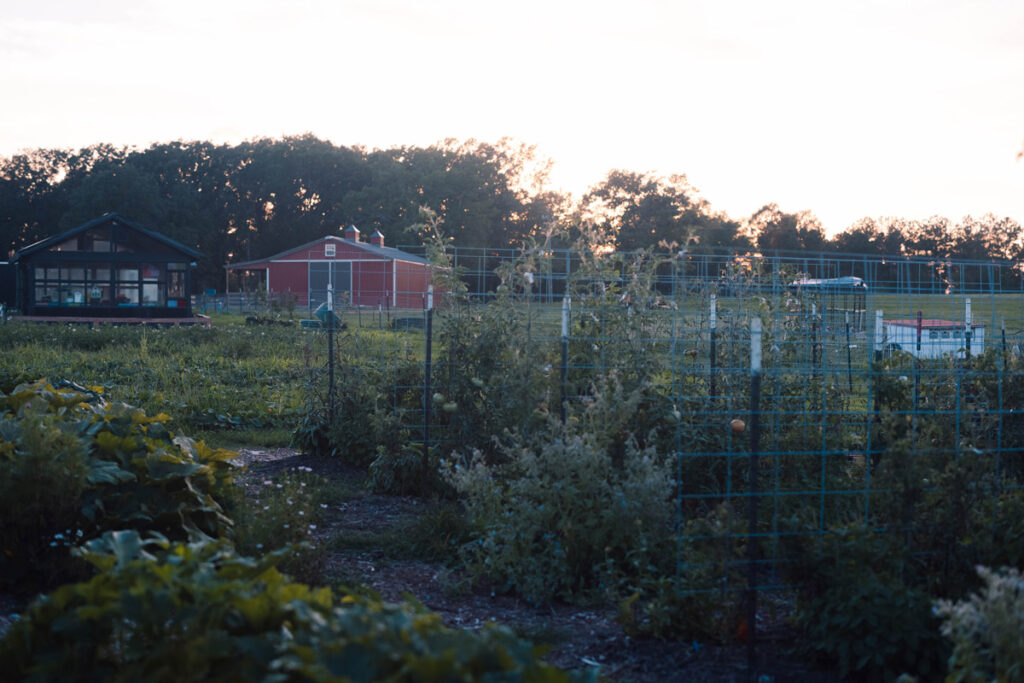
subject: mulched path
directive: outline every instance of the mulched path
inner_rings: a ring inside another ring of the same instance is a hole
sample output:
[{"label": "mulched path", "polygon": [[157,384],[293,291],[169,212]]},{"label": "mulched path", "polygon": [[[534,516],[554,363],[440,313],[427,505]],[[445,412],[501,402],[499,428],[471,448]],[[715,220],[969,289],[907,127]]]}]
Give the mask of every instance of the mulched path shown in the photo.
[{"label": "mulched path", "polygon": [[[762,635],[757,648],[758,676],[752,679],[747,666],[748,651],[744,644],[724,646],[631,638],[614,619],[614,608],[585,608],[561,604],[538,607],[511,596],[497,594],[439,563],[388,558],[379,549],[327,553],[324,577],[345,577],[347,583],[356,582],[379,593],[386,601],[400,601],[412,596],[454,628],[476,629],[493,620],[532,640],[550,643],[545,660],[567,670],[594,668],[607,680],[642,683],[667,683],[677,681],[791,681],[799,683],[825,683],[839,680],[835,673],[817,670],[785,654],[796,636],[781,622]],[[367,494],[330,506],[318,527],[318,541],[323,542],[346,531],[385,530],[418,514],[425,506],[418,498]],[[292,449],[241,449],[238,463],[248,466],[240,481],[245,484],[301,466],[329,479],[359,482],[366,474],[345,466],[336,459],[302,456]],[[25,608],[25,601],[0,593],[0,636],[6,631],[14,615]]]},{"label": "mulched path", "polygon": [[[546,661],[568,670],[594,667],[608,680],[662,683],[673,681],[750,681],[746,644],[722,646],[629,637],[615,620],[614,607],[589,608],[560,604],[538,607],[511,596],[494,593],[485,586],[471,584],[468,578],[439,563],[393,559],[376,549],[328,553],[323,574],[327,577],[344,577],[346,585],[356,581],[390,601],[401,601],[410,595],[454,628],[478,629],[490,620],[509,627],[523,636],[550,643]],[[317,527],[320,541],[348,532],[383,531],[418,514],[426,505],[417,498],[366,494],[330,507]],[[830,682],[840,680],[833,672],[818,671],[786,654],[796,635],[782,622],[761,634],[756,654],[760,681]],[[359,482],[366,475],[332,458],[302,456],[287,448],[261,451],[243,450],[239,452],[254,476],[266,476],[301,466],[329,479]]]}]

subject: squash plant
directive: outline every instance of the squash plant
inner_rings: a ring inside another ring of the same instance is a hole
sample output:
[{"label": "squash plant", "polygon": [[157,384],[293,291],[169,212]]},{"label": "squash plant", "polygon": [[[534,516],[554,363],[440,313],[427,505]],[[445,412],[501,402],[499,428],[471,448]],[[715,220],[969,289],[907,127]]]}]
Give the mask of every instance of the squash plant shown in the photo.
[{"label": "squash plant", "polygon": [[64,578],[69,566],[68,547],[113,529],[157,530],[171,538],[184,539],[189,532],[198,531],[214,536],[227,535],[232,524],[221,508],[225,487],[231,480],[233,452],[213,449],[184,437],[176,437],[169,431],[167,414],[150,415],[124,404],[107,402],[98,392],[74,385],[56,388],[44,380],[17,385],[10,393],[0,392],[0,514],[6,523],[0,526],[0,587],[26,590]]},{"label": "squash plant", "polygon": [[17,680],[202,681],[384,681],[405,680],[444,681],[500,680],[521,681],[569,681],[571,677],[538,659],[540,651],[503,628],[490,625],[477,633],[446,628],[439,617],[416,605],[391,605],[360,595],[337,596],[328,588],[315,588],[292,582],[273,567],[285,550],[254,559],[237,555],[228,543],[204,537],[189,543],[171,543],[161,535],[125,531],[108,533],[78,549],[78,554],[101,571],[88,582],[66,585],[37,600],[0,643],[0,670]]}]

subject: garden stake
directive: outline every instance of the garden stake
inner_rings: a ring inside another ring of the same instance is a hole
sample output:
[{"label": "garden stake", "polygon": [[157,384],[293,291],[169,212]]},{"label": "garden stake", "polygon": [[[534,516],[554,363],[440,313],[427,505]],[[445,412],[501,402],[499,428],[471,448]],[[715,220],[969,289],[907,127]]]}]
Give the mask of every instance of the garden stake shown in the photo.
[{"label": "garden stake", "polygon": [[920,360],[922,344],[922,311],[918,309],[917,314],[916,339],[916,356],[914,362],[914,385],[913,408],[913,422],[912,426],[915,439],[917,432],[917,424],[919,400],[920,374],[921,365]]},{"label": "garden stake", "polygon": [[761,367],[761,320],[755,317],[751,321],[751,404],[750,415],[751,427],[749,465],[748,530],[747,552],[748,568],[747,607],[747,633],[748,637],[747,650],[749,672],[754,673],[756,669],[756,625],[757,603],[757,550],[755,540],[758,518],[759,459],[760,415]]},{"label": "garden stake", "polygon": [[972,320],[971,307],[971,300],[968,296],[965,303],[965,359],[969,361],[971,357]]},{"label": "garden stake", "polygon": [[334,360],[334,314],[333,287],[329,282],[327,292],[328,314],[327,330],[328,332],[328,366],[329,370],[328,389],[328,423],[333,425],[335,410],[335,383]]},{"label": "garden stake", "polygon": [[562,356],[561,379],[561,420],[563,425],[567,422],[567,387],[568,365],[569,329],[569,318],[571,306],[571,298],[567,296],[563,298],[562,313],[562,325],[561,330],[562,334],[561,347]]},{"label": "garden stake", "polygon": [[850,316],[848,310],[845,315],[846,348],[847,352],[848,380],[849,389],[852,395],[853,390],[852,369],[852,355],[850,341]]},{"label": "garden stake", "polygon": [[819,373],[818,360],[818,350],[817,341],[818,337],[817,310],[816,304],[812,303],[811,316],[811,338],[810,342],[811,362],[813,370],[813,377],[817,378]]},{"label": "garden stake", "polygon": [[876,312],[875,339],[874,357],[876,362],[882,360],[884,337],[883,311],[879,308]]},{"label": "garden stake", "polygon": [[709,400],[713,402],[716,394],[716,350],[717,318],[717,297],[713,293],[710,297],[710,316],[709,320],[710,334],[710,347],[709,351],[710,359],[709,384]]},{"label": "garden stake", "polygon": [[423,398],[424,405],[423,418],[423,472],[421,484],[421,490],[424,496],[427,492],[427,488],[429,464],[429,437],[431,394],[432,329],[433,307],[433,285],[429,285],[427,291],[426,312],[425,365],[424,393]]}]

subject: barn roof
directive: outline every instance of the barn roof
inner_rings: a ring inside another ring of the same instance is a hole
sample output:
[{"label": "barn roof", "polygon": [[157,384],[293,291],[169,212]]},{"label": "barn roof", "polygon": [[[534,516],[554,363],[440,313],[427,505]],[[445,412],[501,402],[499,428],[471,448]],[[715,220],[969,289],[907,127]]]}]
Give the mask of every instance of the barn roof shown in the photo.
[{"label": "barn roof", "polygon": [[161,234],[147,229],[125,218],[114,212],[109,212],[104,215],[80,225],[67,231],[38,241],[17,251],[11,261],[14,262],[33,253],[60,243],[78,234],[105,223],[116,221],[151,238],[187,255],[194,259],[202,258],[202,253]]},{"label": "barn roof", "polygon": [[[964,321],[955,321],[939,319],[921,319],[921,325],[922,329],[957,329],[966,327]],[[885,324],[890,325],[917,328],[917,319],[898,319],[896,320],[886,320]],[[984,327],[984,324],[972,323],[972,328]]]},{"label": "barn roof", "polygon": [[790,288],[819,289],[868,289],[867,285],[862,278],[851,276],[845,276],[834,278],[802,278],[797,280],[790,284]]},{"label": "barn roof", "polygon": [[391,260],[400,260],[425,265],[430,265],[428,260],[401,250],[389,247],[378,246],[362,242],[358,242],[332,235],[328,235],[288,249],[267,257],[247,261],[228,264],[227,268],[234,269],[261,264],[266,264],[287,255],[326,241],[333,241],[357,248],[371,254]]}]

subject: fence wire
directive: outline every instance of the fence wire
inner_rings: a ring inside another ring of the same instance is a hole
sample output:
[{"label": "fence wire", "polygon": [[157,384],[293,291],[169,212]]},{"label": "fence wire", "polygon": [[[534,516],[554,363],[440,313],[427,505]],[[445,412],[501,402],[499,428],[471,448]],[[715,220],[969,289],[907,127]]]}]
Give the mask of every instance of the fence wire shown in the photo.
[{"label": "fence wire", "polygon": [[[561,404],[570,414],[590,399],[596,377],[617,373],[657,388],[672,422],[669,428],[676,469],[677,572],[684,590],[696,593],[792,589],[799,580],[788,569],[800,552],[829,534],[859,525],[873,533],[893,535],[929,567],[947,567],[950,557],[969,555],[943,502],[966,506],[1020,489],[1024,473],[1024,360],[1024,270],[1020,264],[954,261],[933,258],[715,253],[677,254],[652,266],[650,283],[637,283],[627,254],[596,275],[585,270],[586,256],[565,249],[537,252],[512,275],[523,278],[504,299],[497,293],[511,282],[496,272],[525,255],[516,251],[456,249],[452,257],[469,294],[460,304],[442,299],[435,335],[471,330],[449,322],[482,318],[489,306],[508,305],[509,326],[494,341],[494,360],[525,355],[523,383],[504,387],[507,402]],[[424,380],[425,325],[408,323],[423,312],[404,313],[402,330],[370,351],[393,375],[391,398],[404,435],[439,453],[465,448],[465,434],[446,428],[444,400],[487,360],[464,357],[457,337],[434,338],[430,375]],[[399,327],[378,312],[360,317],[362,327]],[[989,529],[995,539],[1006,530],[995,520]],[[760,368],[751,345],[760,341]]]}]

